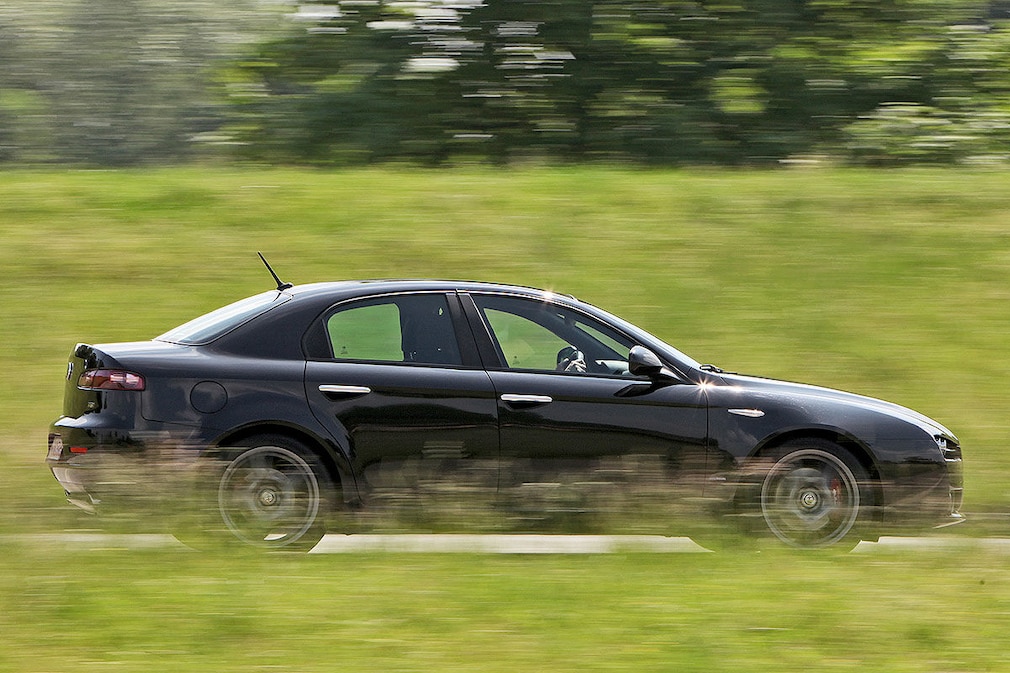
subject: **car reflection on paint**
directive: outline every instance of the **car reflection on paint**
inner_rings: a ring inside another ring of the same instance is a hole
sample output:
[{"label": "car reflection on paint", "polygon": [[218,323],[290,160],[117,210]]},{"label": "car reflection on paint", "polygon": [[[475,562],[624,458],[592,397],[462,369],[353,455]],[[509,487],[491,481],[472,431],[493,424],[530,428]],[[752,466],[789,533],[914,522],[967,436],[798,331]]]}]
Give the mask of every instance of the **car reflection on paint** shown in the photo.
[{"label": "car reflection on paint", "polygon": [[[578,526],[579,515],[595,511],[630,513],[651,531],[677,532],[677,522],[717,514],[728,525],[796,547],[850,546],[888,532],[959,522],[962,487],[960,446],[954,434],[926,416],[879,400],[821,388],[733,374],[698,362],[633,325],[569,296],[509,285],[418,280],[339,282],[279,287],[207,314],[150,341],[76,346],[68,362],[63,413],[51,426],[47,463],[74,505],[101,512],[131,480],[110,478],[110,466],[166,463],[188,473],[198,464],[210,510],[207,529],[265,549],[310,549],[328,529],[355,530],[377,512],[397,510],[501,530]],[[148,493],[155,484],[134,479],[132,495]]]}]

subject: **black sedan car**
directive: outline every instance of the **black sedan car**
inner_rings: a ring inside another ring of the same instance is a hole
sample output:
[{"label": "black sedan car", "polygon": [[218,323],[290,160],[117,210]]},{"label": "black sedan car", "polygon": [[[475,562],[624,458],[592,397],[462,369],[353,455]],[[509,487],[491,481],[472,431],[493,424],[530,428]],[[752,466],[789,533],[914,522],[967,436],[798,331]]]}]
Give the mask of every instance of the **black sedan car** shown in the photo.
[{"label": "black sedan car", "polygon": [[[72,503],[93,512],[106,506],[128,482],[114,472],[126,457],[142,463],[170,456],[172,466],[213,465],[206,495],[215,525],[227,538],[270,549],[309,549],[332,526],[395,502],[395,493],[451,493],[463,518],[479,502],[491,502],[518,530],[537,520],[537,508],[576,511],[635,502],[628,492],[692,505],[698,517],[714,514],[756,534],[799,548],[850,546],[883,533],[959,522],[962,497],[961,450],[957,438],[942,425],[911,410],[879,400],[817,387],[733,374],[698,362],[633,325],[569,296],[522,287],[468,282],[389,280],[279,286],[207,314],[147,342],[77,345],[68,361],[63,413],[50,427],[47,463]],[[157,485],[140,483],[141,493]]]}]

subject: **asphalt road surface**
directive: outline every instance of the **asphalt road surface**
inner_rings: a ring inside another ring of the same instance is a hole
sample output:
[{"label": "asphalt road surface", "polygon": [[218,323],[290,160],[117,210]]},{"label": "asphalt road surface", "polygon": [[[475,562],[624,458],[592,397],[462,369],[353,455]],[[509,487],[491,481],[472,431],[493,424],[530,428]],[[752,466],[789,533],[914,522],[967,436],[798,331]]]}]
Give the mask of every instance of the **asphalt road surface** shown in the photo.
[{"label": "asphalt road surface", "polygon": [[[600,554],[629,552],[646,553],[707,553],[705,549],[686,537],[669,537],[646,535],[475,535],[463,534],[404,534],[394,535],[372,534],[349,535],[329,534],[310,553],[327,554],[378,552],[405,553],[553,554]],[[65,533],[15,536],[19,540],[71,550],[96,550],[186,547],[169,534],[116,534],[89,532],[69,532]],[[908,548],[931,549],[958,548],[983,548],[1010,551],[1010,538],[978,538],[947,536],[923,537],[882,537],[878,543],[861,542],[852,553],[872,553],[879,550]]]}]

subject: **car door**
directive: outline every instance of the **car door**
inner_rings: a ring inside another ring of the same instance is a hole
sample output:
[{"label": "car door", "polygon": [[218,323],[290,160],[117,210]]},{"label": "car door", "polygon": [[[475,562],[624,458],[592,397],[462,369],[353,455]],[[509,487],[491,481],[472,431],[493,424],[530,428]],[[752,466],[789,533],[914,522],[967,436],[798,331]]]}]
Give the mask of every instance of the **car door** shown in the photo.
[{"label": "car door", "polygon": [[501,482],[503,491],[513,490],[511,501],[536,518],[538,508],[557,511],[640,510],[642,504],[665,507],[673,502],[670,487],[676,483],[680,496],[701,494],[707,449],[707,407],[704,389],[686,380],[657,382],[629,374],[628,352],[635,342],[617,329],[571,306],[518,296],[474,293],[462,296],[476,333],[488,335],[483,347],[497,398],[501,448]]},{"label": "car door", "polygon": [[423,511],[433,499],[492,498],[497,488],[498,448],[497,406],[491,381],[479,362],[469,329],[461,314],[456,293],[424,292],[375,297],[343,303],[332,308],[322,317],[333,358],[307,362],[305,377],[307,398],[314,414],[346,453],[356,477],[359,495],[373,504],[394,503],[402,510]]}]

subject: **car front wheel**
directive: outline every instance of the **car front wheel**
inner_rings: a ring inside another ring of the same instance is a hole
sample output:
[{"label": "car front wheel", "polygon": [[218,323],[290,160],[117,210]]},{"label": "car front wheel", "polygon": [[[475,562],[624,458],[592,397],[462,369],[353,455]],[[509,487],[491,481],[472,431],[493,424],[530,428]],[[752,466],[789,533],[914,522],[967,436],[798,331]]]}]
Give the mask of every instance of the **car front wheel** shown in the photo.
[{"label": "car front wheel", "polygon": [[786,444],[780,448],[761,485],[760,498],[761,513],[767,526],[778,539],[790,546],[798,548],[851,547],[858,543],[860,523],[873,502],[867,472],[847,451],[832,442],[811,439]]}]

